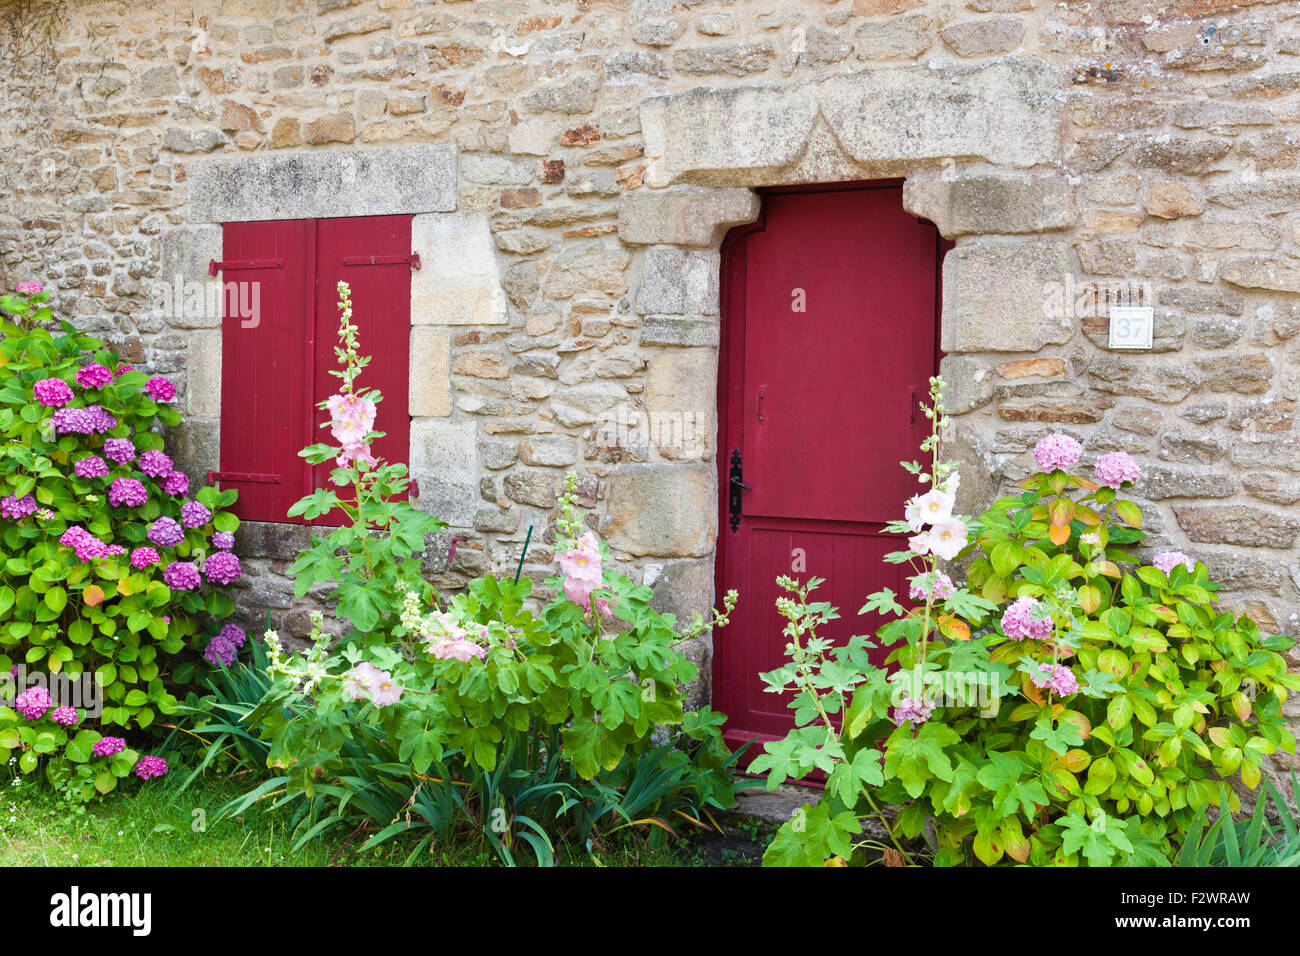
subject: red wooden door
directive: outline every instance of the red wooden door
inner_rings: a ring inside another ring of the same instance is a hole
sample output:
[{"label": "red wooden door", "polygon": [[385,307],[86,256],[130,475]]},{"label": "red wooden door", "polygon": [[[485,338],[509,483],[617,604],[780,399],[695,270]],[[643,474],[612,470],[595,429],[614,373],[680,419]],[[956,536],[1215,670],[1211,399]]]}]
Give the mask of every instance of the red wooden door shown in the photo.
[{"label": "red wooden door", "polygon": [[[918,487],[898,462],[915,458],[928,423],[917,407],[935,373],[939,245],[937,230],[903,211],[899,185],[766,194],[762,219],[729,238],[723,257],[723,333],[719,396],[720,539],[717,590],[738,589],[740,599],[730,625],[715,635],[713,706],[728,715],[726,735],[731,745],[783,736],[793,724],[784,698],[766,692],[757,675],[784,664],[784,621],[775,610],[777,576],[827,579],[812,599],[835,603],[842,616],[823,635],[841,640],[871,631],[882,622],[856,615],[867,594],[884,586],[906,592],[905,569],[882,560],[900,541],[883,533],[884,522],[902,517],[903,503]],[[727,486],[734,451],[740,452],[745,490],[739,526],[732,530]]]}]

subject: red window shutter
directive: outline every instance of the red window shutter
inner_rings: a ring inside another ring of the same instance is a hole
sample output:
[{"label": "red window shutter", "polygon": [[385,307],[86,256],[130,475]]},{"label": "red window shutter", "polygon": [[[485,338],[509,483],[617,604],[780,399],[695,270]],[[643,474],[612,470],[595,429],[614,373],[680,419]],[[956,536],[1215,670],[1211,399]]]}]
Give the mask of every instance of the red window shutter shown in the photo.
[{"label": "red window shutter", "polygon": [[[228,292],[223,296],[220,470],[216,477],[222,486],[237,489],[240,496],[233,510],[243,520],[286,521],[288,508],[308,491],[310,468],[297,453],[312,437],[306,398],[309,394],[312,347],[310,320],[314,289],[313,222],[300,220],[225,224],[223,231],[223,261],[219,275]],[[244,301],[258,304],[257,316],[244,318],[235,307],[242,284]]]},{"label": "red window shutter", "polygon": [[[361,353],[372,358],[355,383],[359,390],[379,389],[384,397],[377,410],[375,429],[385,433],[372,447],[375,455],[392,463],[408,464],[410,423],[408,404],[409,371],[412,216],[402,215],[348,219],[321,220],[317,222],[316,358],[312,406],[338,391],[342,380],[329,372],[340,370],[334,350],[338,340],[339,316],[337,283],[342,280],[350,284],[354,323],[357,327]],[[316,441],[330,441],[328,429],[318,427],[329,419],[325,411],[314,409]],[[332,462],[316,468],[315,483],[326,487]]]}]

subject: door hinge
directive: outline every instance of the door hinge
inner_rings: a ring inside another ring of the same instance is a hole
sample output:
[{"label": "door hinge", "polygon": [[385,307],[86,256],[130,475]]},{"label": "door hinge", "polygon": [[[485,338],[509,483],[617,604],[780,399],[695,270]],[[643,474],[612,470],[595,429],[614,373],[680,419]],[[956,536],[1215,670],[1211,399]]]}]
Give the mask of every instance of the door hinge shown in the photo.
[{"label": "door hinge", "polygon": [[730,459],[729,482],[729,505],[730,527],[732,531],[738,530],[742,514],[742,497],[744,491],[753,491],[751,487],[743,483],[742,459],[740,449],[734,449]]},{"label": "door hinge", "polygon": [[208,483],[213,483],[219,481],[245,482],[252,483],[281,483],[281,476],[276,474],[220,471],[208,470],[206,474]]},{"label": "door hinge", "polygon": [[263,259],[231,260],[219,261],[210,259],[208,269],[209,275],[214,276],[221,270],[242,270],[283,268],[285,259]]},{"label": "door hinge", "polygon": [[405,264],[416,270],[421,269],[422,264],[418,252],[413,252],[408,255],[349,256],[342,257],[342,265],[347,266],[376,265],[398,265]]}]

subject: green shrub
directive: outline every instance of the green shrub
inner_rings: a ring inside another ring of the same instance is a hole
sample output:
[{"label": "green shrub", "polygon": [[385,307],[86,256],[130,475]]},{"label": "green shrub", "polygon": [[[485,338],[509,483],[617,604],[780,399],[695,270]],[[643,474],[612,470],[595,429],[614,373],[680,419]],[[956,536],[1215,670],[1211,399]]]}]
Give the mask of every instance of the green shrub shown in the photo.
[{"label": "green shrub", "polygon": [[[793,689],[797,730],[767,748],[752,766],[769,772],[769,785],[819,769],[827,774],[827,798],[783,828],[768,851],[767,862],[820,864],[830,857],[860,863],[870,842],[859,838],[864,816],[878,817],[899,854],[940,864],[1017,862],[1070,865],[1169,862],[1201,808],[1215,802],[1239,808],[1229,777],[1256,788],[1266,754],[1296,750],[1281,704],[1300,679],[1288,673],[1281,653],[1294,643],[1284,636],[1262,636],[1252,619],[1220,610],[1205,566],[1177,553],[1157,557],[1169,570],[1140,565],[1125,548],[1142,540],[1140,508],[1116,493],[1138,477],[1136,465],[1123,453],[1098,459],[1098,483],[1067,472],[1079,459],[1079,445],[1065,436],[1050,436],[1035,450],[1044,470],[1024,480],[1020,494],[999,500],[975,523],[950,514],[957,474],[934,455],[946,421],[937,378],[931,407],[922,407],[936,425],[923,447],[931,466],[905,465],[932,491],[907,503],[908,518],[889,527],[914,537],[886,560],[913,565],[912,606],[904,607],[888,589],[871,596],[862,610],[894,617],[877,632],[895,674],[868,664],[866,636],[834,648],[815,632],[835,609],[808,603],[814,582],[785,582],[796,598],[777,601],[789,624],[791,664],[763,677],[772,689]],[[940,569],[942,559],[969,558],[969,587],[956,587]],[[918,853],[911,844],[925,833],[928,845]]]},{"label": "green shrub", "polygon": [[[17,753],[20,770],[30,774],[44,762],[49,778],[75,800],[106,792],[131,770],[124,755],[97,758],[92,751],[101,736],[146,727],[177,704],[168,684],[193,678],[197,664],[178,656],[187,648],[202,648],[201,620],[229,616],[234,606],[222,587],[241,572],[236,557],[212,544],[214,532],[233,533],[239,521],[225,509],[236,495],[204,486],[188,500],[188,481],[165,456],[157,425],[177,425],[181,415],[168,404],[176,393],[170,382],[118,366],[117,357],[67,323],[53,323],[46,292],[0,296],[0,542],[0,674],[41,681],[48,691],[59,677],[98,681],[101,715],[58,713],[59,700],[44,708],[0,706],[0,763]],[[14,698],[12,682],[0,690],[0,700]]]}]

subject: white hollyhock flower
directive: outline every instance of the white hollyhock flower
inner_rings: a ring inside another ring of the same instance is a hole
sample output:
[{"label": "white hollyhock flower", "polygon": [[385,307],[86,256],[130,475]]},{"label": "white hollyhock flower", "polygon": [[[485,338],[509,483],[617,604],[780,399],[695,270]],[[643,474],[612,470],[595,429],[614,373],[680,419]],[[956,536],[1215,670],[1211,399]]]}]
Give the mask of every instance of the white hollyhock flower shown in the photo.
[{"label": "white hollyhock flower", "polygon": [[927,555],[930,551],[931,547],[930,533],[920,533],[909,538],[909,547],[911,551],[919,556]]},{"label": "white hollyhock flower", "polygon": [[925,522],[921,512],[919,496],[914,496],[906,501],[905,510],[905,517],[912,531],[919,532],[923,529]]},{"label": "white hollyhock flower", "polygon": [[945,560],[951,560],[964,548],[967,542],[967,528],[963,522],[955,518],[949,518],[935,524],[930,530],[927,536],[929,550],[939,557]]},{"label": "white hollyhock flower", "polygon": [[917,501],[917,506],[922,519],[929,524],[936,524],[946,521],[952,517],[952,511],[954,504],[954,496],[938,489],[934,489],[921,496]]}]

